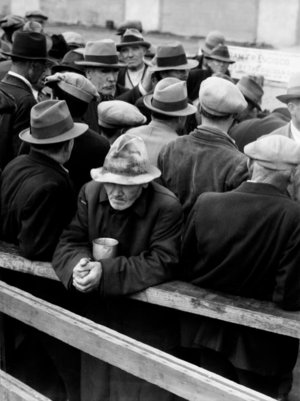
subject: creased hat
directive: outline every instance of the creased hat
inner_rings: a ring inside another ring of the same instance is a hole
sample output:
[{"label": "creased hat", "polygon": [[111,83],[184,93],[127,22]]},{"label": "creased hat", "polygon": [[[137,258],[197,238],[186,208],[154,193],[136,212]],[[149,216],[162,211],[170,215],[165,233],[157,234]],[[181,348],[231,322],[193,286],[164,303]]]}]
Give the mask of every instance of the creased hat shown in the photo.
[{"label": "creased hat", "polygon": [[221,32],[217,31],[212,31],[208,33],[205,39],[205,41],[202,47],[202,51],[206,53],[206,54],[210,54],[213,49],[219,44],[225,44],[225,37]]},{"label": "creased hat", "polygon": [[131,28],[136,29],[140,32],[142,33],[143,31],[142,25],[141,21],[137,20],[127,20],[129,21],[125,21],[121,24],[119,26],[116,33],[118,35],[123,35],[126,30],[127,29]]},{"label": "creased hat", "polygon": [[226,45],[218,44],[211,52],[209,55],[206,55],[207,60],[208,59],[226,62],[226,63],[230,64],[235,63],[235,61],[230,59],[230,56],[228,48]]},{"label": "creased hat", "polygon": [[88,67],[88,66],[93,67],[106,67],[115,68],[126,67],[126,64],[119,62],[118,55],[116,48],[115,42],[110,39],[105,39],[103,40],[95,41],[91,41],[87,42],[84,53],[84,60],[75,62],[76,65],[82,65]]},{"label": "creased hat", "polygon": [[73,72],[69,72],[59,73],[59,72],[45,78],[45,85],[51,86],[56,85],[65,92],[89,104],[93,99],[98,99],[99,95],[94,85],[86,78],[82,75]]},{"label": "creased hat", "polygon": [[72,31],[65,31],[67,32],[63,32],[62,34],[66,42],[69,46],[84,47],[85,45],[85,41],[82,35],[76,32]]},{"label": "creased hat", "polygon": [[264,167],[274,170],[284,170],[300,164],[300,145],[292,139],[282,135],[267,135],[260,138],[255,141],[248,144],[244,147],[244,153],[251,158]]},{"label": "creased hat", "polygon": [[149,42],[145,41],[142,34],[136,29],[134,29],[130,28],[125,31],[121,38],[121,42],[116,46],[118,51],[119,51],[124,47],[131,46],[135,46],[137,45],[145,47],[147,49],[149,49],[151,45]]},{"label": "creased hat", "polygon": [[300,100],[300,72],[293,73],[290,77],[287,88],[287,92],[286,94],[277,96],[277,99],[282,102],[286,104],[291,100],[299,98]]},{"label": "creased hat", "polygon": [[198,64],[198,60],[187,59],[186,54],[183,47],[181,43],[175,42],[167,45],[162,45],[157,47],[156,55],[152,61],[152,66],[149,67],[152,72],[158,71],[173,70],[179,70],[190,69],[195,68]]},{"label": "creased hat", "polygon": [[28,18],[34,18],[34,17],[43,19],[44,20],[48,20],[48,16],[40,10],[34,10],[26,12],[25,17]]},{"label": "creased hat", "polygon": [[143,101],[147,108],[153,111],[158,112],[165,115],[174,116],[185,116],[193,114],[196,112],[196,107],[188,103],[187,88],[186,82],[173,77],[165,78],[158,82],[153,92],[155,93],[144,96]]},{"label": "creased hat", "polygon": [[138,185],[147,183],[159,177],[161,174],[160,170],[156,167],[150,164],[146,146],[141,137],[126,133],[116,139],[116,140],[111,147],[104,161],[103,167],[91,170],[91,175],[92,179],[98,182],[109,183],[113,183],[123,185]]},{"label": "creased hat", "polygon": [[78,52],[79,51],[71,50],[65,54],[63,58],[58,65],[53,66],[51,70],[52,73],[68,71],[78,73],[84,76],[86,75],[85,72],[85,67],[81,66],[75,64],[75,61],[81,61],[84,59],[83,54]]},{"label": "creased hat", "polygon": [[263,89],[254,79],[249,76],[244,76],[238,81],[237,86],[240,90],[246,99],[253,103],[260,111],[261,109],[261,105],[262,97],[264,93]]},{"label": "creased hat", "polygon": [[19,136],[22,141],[34,144],[51,144],[63,142],[77,137],[87,131],[89,125],[82,123],[74,123],[67,104],[64,100],[48,100],[41,102],[32,107],[30,115],[30,127],[20,132]]},{"label": "creased hat", "polygon": [[108,128],[133,127],[145,124],[148,119],[141,113],[137,107],[127,102],[119,100],[108,101],[100,102],[97,108],[98,116],[98,124],[103,127]]},{"label": "creased hat", "polygon": [[231,82],[222,78],[216,77],[210,77],[201,82],[199,94],[199,101],[202,108],[209,113],[216,116],[224,116],[238,113],[242,111],[247,107],[247,103],[243,95],[237,86]]},{"label": "creased hat", "polygon": [[23,31],[18,31],[15,35],[13,43],[11,52],[6,52],[2,51],[2,53],[8,56],[15,57],[22,59],[33,60],[47,60],[47,54],[46,37],[43,33]]}]

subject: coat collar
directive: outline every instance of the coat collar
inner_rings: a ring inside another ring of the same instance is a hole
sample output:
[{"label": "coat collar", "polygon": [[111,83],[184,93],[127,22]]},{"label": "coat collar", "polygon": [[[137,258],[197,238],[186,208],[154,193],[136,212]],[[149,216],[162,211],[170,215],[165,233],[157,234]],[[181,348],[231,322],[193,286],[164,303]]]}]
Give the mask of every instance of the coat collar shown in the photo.
[{"label": "coat collar", "polygon": [[260,195],[277,196],[287,198],[289,198],[288,193],[284,193],[276,187],[270,184],[255,182],[249,181],[247,181],[242,183],[239,187],[232,191],[235,192],[239,192],[256,194]]},{"label": "coat collar", "polygon": [[202,125],[199,126],[190,134],[199,139],[204,139],[209,141],[224,142],[232,145],[237,149],[238,149],[233,138],[232,138],[225,132],[218,129],[209,127]]},{"label": "coat collar", "polygon": [[40,164],[44,165],[56,170],[62,174],[65,175],[69,176],[69,175],[66,169],[54,160],[47,156],[39,152],[32,149],[30,149],[29,156],[30,159]]},{"label": "coat collar", "polygon": [[23,80],[14,75],[8,74],[4,75],[6,76],[2,79],[2,82],[7,84],[15,86],[19,88],[21,88],[29,92],[33,95],[32,87],[31,87]]}]

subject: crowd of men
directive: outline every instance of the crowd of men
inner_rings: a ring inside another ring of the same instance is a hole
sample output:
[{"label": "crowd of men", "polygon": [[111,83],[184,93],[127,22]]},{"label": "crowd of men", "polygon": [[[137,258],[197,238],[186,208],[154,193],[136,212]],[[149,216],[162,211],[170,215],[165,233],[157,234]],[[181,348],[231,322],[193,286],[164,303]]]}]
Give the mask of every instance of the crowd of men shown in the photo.
[{"label": "crowd of men", "polygon": [[[24,16],[8,15],[0,21],[3,32],[0,44],[0,166],[2,170],[0,193],[0,235],[2,240],[18,245],[21,255],[33,260],[51,261],[61,283],[51,283],[14,272],[1,272],[1,279],[113,329],[280,400],[287,401],[292,385],[292,374],[298,354],[299,340],[259,330],[202,317],[176,313],[128,299],[127,295],[173,279],[186,280],[198,286],[240,296],[272,301],[287,310],[300,310],[300,203],[300,72],[290,77],[286,94],[278,96],[284,107],[271,111],[262,111],[263,86],[261,77],[244,76],[237,82],[230,75],[229,67],[232,62],[224,35],[216,31],[208,32],[200,56],[189,58],[180,42],[153,46],[144,37],[140,21],[128,21],[119,27],[116,42],[110,39],[87,41],[77,32],[49,35],[45,26],[48,17],[39,10]],[[8,340],[7,370],[52,399],[58,401],[146,401],[179,399],[172,394],[93,357],[70,348],[54,339],[7,318],[5,327]],[[117,256],[95,260],[92,246],[93,240],[100,237],[118,240]]]}]

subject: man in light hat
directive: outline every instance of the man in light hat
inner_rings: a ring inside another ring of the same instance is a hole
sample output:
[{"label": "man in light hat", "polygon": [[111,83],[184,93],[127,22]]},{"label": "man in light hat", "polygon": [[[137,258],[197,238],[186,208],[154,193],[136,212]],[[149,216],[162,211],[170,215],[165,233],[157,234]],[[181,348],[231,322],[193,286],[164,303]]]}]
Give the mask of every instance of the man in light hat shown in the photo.
[{"label": "man in light hat", "polygon": [[118,83],[124,87],[130,89],[139,84],[143,79],[146,73],[148,66],[144,61],[144,57],[147,51],[151,46],[150,42],[145,41],[141,33],[136,29],[127,29],[121,38],[121,42],[117,45],[117,49],[119,52],[121,61],[127,65],[127,68],[121,69],[118,78]]},{"label": "man in light hat", "polygon": [[[231,192],[223,193],[206,193],[199,196],[189,216],[182,243],[182,261],[185,268],[185,279],[199,286],[240,296],[276,302],[280,307],[289,310],[300,310],[300,255],[299,251],[300,231],[300,206],[287,195],[287,187],[300,163],[300,146],[290,139],[279,135],[261,137],[245,147],[245,153],[249,158],[249,169],[251,180],[243,183]],[[204,355],[214,357],[215,362],[209,366],[217,373],[227,375],[217,367],[228,365],[232,373],[231,378],[242,384],[279,400],[286,400],[291,386],[292,371],[297,359],[299,340],[292,338],[241,326],[204,318],[192,318],[182,322],[183,345],[187,347],[204,347]]]},{"label": "man in light hat", "polygon": [[43,26],[41,27],[44,27],[48,19],[48,17],[45,13],[40,10],[32,10],[26,12],[25,17],[27,21],[33,21],[37,22]]},{"label": "man in light hat", "polygon": [[[0,121],[0,128],[2,141],[5,145],[0,149],[0,163],[3,168],[11,159],[17,155],[21,142],[18,136],[19,132],[30,125],[30,109],[36,104],[37,92],[33,87],[40,79],[46,68],[47,56],[46,38],[44,34],[36,32],[20,32],[16,33],[11,52],[4,53],[11,57],[12,63],[10,70],[0,83],[0,88],[7,93],[13,96],[17,106],[15,112],[7,117],[11,121]],[[3,130],[3,124],[6,124],[7,129]]]},{"label": "man in light hat", "polygon": [[203,123],[188,135],[179,138],[163,147],[158,158],[158,166],[162,172],[161,180],[164,185],[176,194],[182,204],[186,217],[197,197],[203,192],[211,191],[222,192],[230,191],[235,188],[248,177],[247,158],[237,148],[229,135],[228,131],[233,123],[235,115],[243,110],[247,104],[240,90],[231,82],[222,78],[210,77],[203,81],[200,87],[199,96],[199,109]]},{"label": "man in light hat", "polygon": [[[151,305],[140,305],[124,296],[168,280],[174,277],[178,261],[182,219],[182,209],[176,197],[169,191],[153,181],[161,175],[159,169],[150,164],[144,142],[141,138],[126,133],[118,138],[113,144],[102,168],[91,170],[93,181],[85,185],[80,192],[77,213],[69,226],[62,235],[53,258],[53,265],[58,276],[67,289],[85,294],[84,305],[86,316],[143,342],[170,352],[177,343],[174,333],[174,323],[170,315]],[[114,367],[110,367],[109,380],[104,374],[105,364],[86,354],[82,354],[82,399],[92,401],[101,399],[106,400],[107,394],[110,390],[110,400],[148,400],[169,400],[173,396],[167,392],[128,374]],[[119,243],[116,257],[106,259],[94,260],[92,252],[92,241],[100,237],[108,237],[116,239]]]},{"label": "man in light hat", "polygon": [[84,52],[84,60],[80,61],[75,61],[75,65],[84,66],[85,68],[87,77],[97,89],[99,96],[99,100],[91,102],[87,112],[85,116],[85,120],[92,129],[96,131],[98,130],[98,125],[97,106],[100,101],[108,100],[112,100],[127,90],[119,85],[117,83],[118,74],[121,67],[127,67],[124,63],[119,62],[116,46],[115,42],[109,39],[105,39],[103,40],[87,42]]},{"label": "man in light hat", "polygon": [[128,133],[137,134],[145,141],[151,164],[156,166],[158,155],[163,146],[176,139],[185,125],[187,116],[195,114],[197,108],[188,103],[186,82],[171,77],[162,79],[156,86],[153,94],[147,95],[143,98],[145,106],[151,111],[152,120],[147,126],[131,129]]}]

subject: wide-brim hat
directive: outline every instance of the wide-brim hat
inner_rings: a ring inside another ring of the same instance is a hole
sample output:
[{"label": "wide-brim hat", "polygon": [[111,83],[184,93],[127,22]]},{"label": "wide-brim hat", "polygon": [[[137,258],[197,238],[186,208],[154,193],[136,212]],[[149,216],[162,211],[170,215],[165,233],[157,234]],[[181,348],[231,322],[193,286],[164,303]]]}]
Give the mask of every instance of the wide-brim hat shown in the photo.
[{"label": "wide-brim hat", "polygon": [[46,38],[45,34],[36,32],[22,31],[17,31],[13,43],[11,52],[6,52],[2,51],[2,53],[8,56],[26,60],[48,60],[47,51],[47,47]]},{"label": "wide-brim hat", "polygon": [[127,133],[118,137],[111,147],[106,157],[102,168],[91,169],[91,176],[93,180],[103,183],[111,183],[123,185],[139,185],[148,183],[157,178],[161,175],[161,171],[156,167],[150,164],[149,158],[144,141],[138,136]]},{"label": "wide-brim hat", "polygon": [[31,109],[30,122],[30,127],[24,130],[19,133],[19,138],[23,141],[33,144],[52,144],[59,143],[70,140],[79,136],[88,130],[88,125],[83,123],[74,123],[69,110],[67,104],[64,100],[47,100],[37,104]]},{"label": "wide-brim hat", "polygon": [[210,54],[205,56],[207,60],[208,59],[220,61],[221,61],[225,62],[229,64],[235,63],[235,61],[231,59],[230,60],[230,56],[228,48],[226,45],[218,44],[211,52]]},{"label": "wide-brim hat", "polygon": [[118,54],[116,48],[115,42],[109,39],[102,40],[96,41],[91,41],[87,42],[84,53],[84,61],[75,61],[75,65],[81,65],[87,67],[105,67],[114,68],[118,69],[122,67],[126,67],[126,64],[119,62]]},{"label": "wide-brim hat", "polygon": [[225,37],[221,32],[217,31],[213,31],[209,32],[205,39],[205,41],[202,47],[202,51],[207,54],[210,54],[215,47],[219,44],[225,44]]},{"label": "wide-brim hat", "polygon": [[81,75],[85,76],[85,67],[81,66],[75,64],[75,61],[81,61],[84,59],[83,54],[78,52],[79,51],[71,50],[65,54],[63,58],[59,64],[52,67],[51,70],[52,73],[60,72],[69,71],[81,74]]},{"label": "wide-brim hat", "polygon": [[151,110],[162,114],[176,117],[177,116],[186,116],[196,113],[196,107],[188,103],[187,90],[186,82],[173,77],[169,77],[163,79],[157,83],[153,94],[151,94],[144,96],[143,101],[146,107]]},{"label": "wide-brim hat", "polygon": [[143,35],[136,29],[127,29],[124,34],[121,38],[121,42],[115,46],[119,52],[123,47],[134,46],[142,46],[148,49],[152,46],[151,45],[150,43],[144,40]]},{"label": "wide-brim hat", "polygon": [[288,84],[287,89],[287,93],[282,95],[278,95],[276,98],[280,101],[286,104],[290,101],[294,99],[299,99],[300,97],[300,73],[298,72],[291,75]]},{"label": "wide-brim hat", "polygon": [[183,47],[181,43],[175,42],[176,43],[166,45],[158,46],[157,48],[156,55],[152,61],[152,65],[148,68],[152,72],[158,71],[173,70],[186,70],[194,68],[200,63],[197,60],[187,59],[186,54]]},{"label": "wide-brim hat", "polygon": [[255,105],[255,107],[261,110],[261,105],[262,97],[264,93],[263,89],[254,79],[249,76],[244,76],[238,81],[237,86],[240,90],[246,99],[248,101],[249,101]]}]

